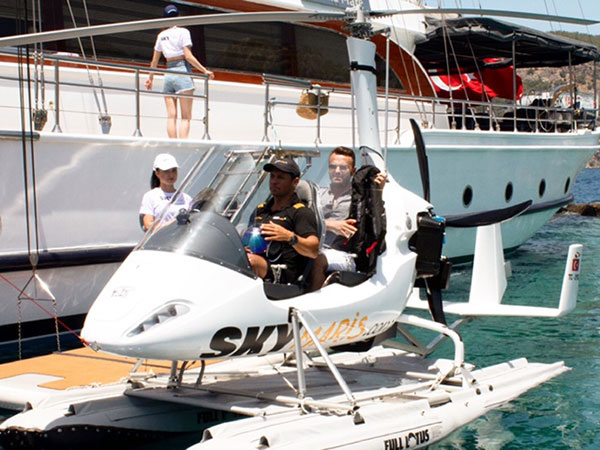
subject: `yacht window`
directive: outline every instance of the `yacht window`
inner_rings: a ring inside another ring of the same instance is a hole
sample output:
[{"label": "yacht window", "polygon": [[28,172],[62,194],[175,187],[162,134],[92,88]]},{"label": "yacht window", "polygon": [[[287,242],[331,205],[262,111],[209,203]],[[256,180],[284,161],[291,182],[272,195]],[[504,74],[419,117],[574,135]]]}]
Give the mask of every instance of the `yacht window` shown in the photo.
[{"label": "yacht window", "polygon": [[567,177],[564,187],[564,193],[566,194],[568,192],[570,185],[570,177]]},{"label": "yacht window", "polygon": [[[245,23],[239,24],[196,26],[187,27],[192,36],[194,54],[210,68],[260,74],[264,73],[340,83],[349,83],[348,61],[345,36],[335,31],[312,26],[281,23]],[[92,25],[157,18],[161,18],[165,2],[160,0],[86,0],[88,18]],[[154,43],[159,29],[93,37],[98,58],[149,63],[152,56]],[[68,7],[60,0],[49,0],[42,3],[42,31],[74,27]],[[45,44],[43,48],[81,54],[78,42],[74,39]],[[217,13],[217,9],[189,4],[177,4],[182,16]],[[10,21],[9,35],[21,30],[14,30],[16,17],[14,7],[0,6],[0,24]],[[76,26],[85,26],[88,19],[81,3],[72,3]],[[383,87],[385,83],[385,61],[376,55],[377,79],[378,86]],[[390,71],[390,88],[403,89],[395,73]],[[88,58],[92,57],[91,40],[84,37],[82,44]],[[31,7],[28,3],[28,18],[32,17]],[[7,32],[2,28],[0,35]]]},{"label": "yacht window", "polygon": [[539,187],[538,191],[540,199],[544,194],[545,193],[546,185],[545,179],[542,179],[539,184]]},{"label": "yacht window", "polygon": [[512,182],[508,182],[505,189],[505,201],[508,202],[512,199],[513,193],[513,186]]},{"label": "yacht window", "polygon": [[206,53],[206,63],[208,67],[259,73],[286,74],[290,71],[289,67],[294,66],[294,61],[290,58],[289,43],[284,42],[284,27],[278,23],[249,23],[242,26],[237,24],[212,26],[204,26],[204,33]]},{"label": "yacht window", "polygon": [[473,191],[471,186],[467,185],[464,190],[462,199],[464,207],[468,207],[471,203],[473,198]]}]

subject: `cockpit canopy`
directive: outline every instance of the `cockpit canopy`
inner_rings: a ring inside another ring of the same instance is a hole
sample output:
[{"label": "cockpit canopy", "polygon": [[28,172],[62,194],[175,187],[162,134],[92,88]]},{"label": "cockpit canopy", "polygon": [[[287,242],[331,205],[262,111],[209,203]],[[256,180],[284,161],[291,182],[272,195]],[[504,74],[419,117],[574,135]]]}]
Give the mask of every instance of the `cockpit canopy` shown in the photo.
[{"label": "cockpit canopy", "polygon": [[[243,147],[227,148],[223,146],[215,146],[206,152],[186,177],[173,199],[183,192],[193,197],[189,210],[182,209],[174,218],[166,214],[156,220],[136,250],[152,250],[178,253],[210,261],[249,276],[254,277],[246,256],[246,251],[241,237],[251,224],[250,219],[258,203],[264,202],[269,197],[268,174],[263,169],[263,165],[276,157],[276,152],[267,147]],[[305,152],[296,152],[296,160],[306,172],[311,167],[312,157],[319,154],[312,150]],[[319,181],[327,178],[326,164],[312,168],[311,175]]]}]

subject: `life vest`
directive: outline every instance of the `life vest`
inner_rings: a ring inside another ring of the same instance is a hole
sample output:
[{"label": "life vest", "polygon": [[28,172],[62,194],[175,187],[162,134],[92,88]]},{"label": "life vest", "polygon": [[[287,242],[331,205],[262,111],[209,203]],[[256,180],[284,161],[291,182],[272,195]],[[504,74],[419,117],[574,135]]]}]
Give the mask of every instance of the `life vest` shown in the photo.
[{"label": "life vest", "polygon": [[357,231],[348,242],[348,251],[357,255],[355,260],[357,271],[363,272],[370,276],[375,273],[377,257],[385,251],[386,217],[384,202],[382,198],[382,187],[375,184],[375,178],[380,171],[375,166],[367,165],[361,167],[354,175],[352,181],[352,194],[349,218],[355,219]]}]

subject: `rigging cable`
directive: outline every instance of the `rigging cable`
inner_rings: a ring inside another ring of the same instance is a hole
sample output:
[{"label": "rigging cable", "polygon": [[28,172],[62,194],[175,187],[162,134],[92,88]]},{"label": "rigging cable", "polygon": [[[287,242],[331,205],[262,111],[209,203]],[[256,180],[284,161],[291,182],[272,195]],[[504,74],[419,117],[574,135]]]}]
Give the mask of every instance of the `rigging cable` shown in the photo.
[{"label": "rigging cable", "polygon": [[[38,212],[34,149],[33,128],[33,118],[30,113],[28,123],[25,117],[26,111],[32,112],[30,53],[30,47],[26,45],[25,52],[26,63],[23,62],[24,55],[22,47],[18,47],[17,58],[19,90],[21,133],[21,137],[23,164],[24,200],[25,213],[26,217],[27,250],[32,270],[32,274],[23,289],[19,289],[19,294],[17,298],[18,320],[18,356],[20,360],[22,356],[22,296],[31,298],[24,292],[31,281],[37,282],[43,290],[49,293],[55,312],[54,317],[58,351],[60,349],[60,341],[58,332],[57,311],[56,299],[50,292],[37,273],[37,264],[39,260],[39,241]],[[29,180],[28,159],[30,160],[31,170],[31,186],[32,206],[30,206],[29,190],[30,192]],[[24,24],[29,23],[26,0],[24,0]],[[16,23],[18,31],[21,15],[17,5]],[[28,96],[27,100],[28,108],[26,108],[25,91],[25,82],[27,86]],[[32,248],[32,228],[35,239],[35,248]],[[27,72],[27,79],[23,73],[25,64]],[[33,224],[31,224],[31,207],[33,211]],[[5,281],[13,286],[6,278],[2,276]],[[33,292],[38,292],[35,286]],[[26,149],[29,144],[30,152]],[[29,126],[29,133],[26,131]]]},{"label": "rigging cable", "polygon": [[[34,81],[35,103],[35,109],[31,110],[36,131],[42,130],[47,120],[47,112],[45,109],[45,83],[44,64],[43,45],[40,43],[34,43],[34,69],[35,77]],[[33,32],[37,33],[42,31],[41,5],[39,0],[32,0]],[[40,105],[40,95],[41,97],[41,108]]]},{"label": "rigging cable", "polygon": [[386,36],[386,56],[385,91],[385,112],[384,135],[384,162],[387,167],[388,136],[388,130],[389,108],[389,74],[390,66],[389,62],[390,52],[390,35],[389,30]]},{"label": "rigging cable", "polygon": [[[423,96],[423,94],[414,55],[404,50],[398,32],[399,29],[405,30],[405,34],[407,29],[406,20],[404,15],[400,15],[402,22],[402,26],[395,26],[395,17],[391,15],[391,21],[393,26],[389,27],[392,31],[395,42],[398,48],[401,63],[408,85],[407,91],[414,96]],[[415,101],[415,107],[422,121],[426,119],[423,108],[419,102]],[[407,64],[405,60],[405,54],[409,55],[412,63],[412,70],[416,87],[412,85],[414,84]],[[391,8],[388,1],[385,6],[389,9],[395,9]]]},{"label": "rigging cable", "polygon": [[[86,60],[85,65],[90,83],[93,88],[92,90],[94,98],[98,110],[100,121],[104,117],[108,117],[107,106],[104,92],[103,85],[98,66],[97,65],[98,81],[104,108],[104,112],[103,114],[97,92],[95,88],[96,86],[90,70],[89,65]],[[67,4],[74,28],[78,28],[75,16],[71,5],[71,1],[67,0]],[[81,38],[77,36],[77,39],[81,53],[84,59],[87,60],[86,53]],[[97,61],[93,36],[90,36],[91,45],[94,58]],[[90,24],[86,4],[86,0],[83,0],[85,14],[88,25]]]},{"label": "rigging cable", "polygon": [[[18,291],[30,301],[34,303],[38,307],[47,314],[52,317],[66,330],[72,334],[84,345],[89,346],[88,342],[84,339],[75,331],[58,318],[56,314],[53,314],[45,308],[32,297],[25,293],[17,286],[13,283],[10,280],[0,273],[0,277],[9,285]],[[20,340],[19,342],[19,360],[21,358]]]}]

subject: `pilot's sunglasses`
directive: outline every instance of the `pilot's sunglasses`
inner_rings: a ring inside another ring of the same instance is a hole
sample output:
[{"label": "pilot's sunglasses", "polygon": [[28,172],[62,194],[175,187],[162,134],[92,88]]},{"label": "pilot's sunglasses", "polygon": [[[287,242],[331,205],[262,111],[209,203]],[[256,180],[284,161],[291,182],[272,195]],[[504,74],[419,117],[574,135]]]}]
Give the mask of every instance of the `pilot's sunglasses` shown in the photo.
[{"label": "pilot's sunglasses", "polygon": [[335,170],[339,169],[341,171],[345,171],[349,170],[349,166],[347,165],[340,165],[330,164],[329,166],[329,170]]}]

